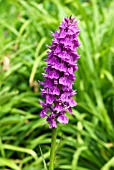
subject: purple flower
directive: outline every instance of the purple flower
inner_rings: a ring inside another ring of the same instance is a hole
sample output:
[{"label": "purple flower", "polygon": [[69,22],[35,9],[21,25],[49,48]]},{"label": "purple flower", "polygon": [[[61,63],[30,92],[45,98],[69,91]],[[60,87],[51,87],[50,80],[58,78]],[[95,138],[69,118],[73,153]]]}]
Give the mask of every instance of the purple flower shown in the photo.
[{"label": "purple flower", "polygon": [[54,121],[55,117],[55,116],[52,112],[47,118],[47,122],[51,123],[50,124],[50,128],[57,128],[57,125],[55,119]]},{"label": "purple flower", "polygon": [[44,99],[44,102],[40,101],[40,105],[41,104],[43,108],[40,114],[41,119],[42,118],[47,117],[46,121],[50,124],[49,128],[57,128],[57,121],[63,124],[67,124],[68,122],[68,117],[65,115],[67,111],[71,114],[73,113],[72,111],[72,107],[76,106],[77,104],[72,97],[77,93],[72,89],[73,83],[74,85],[75,76],[74,72],[78,69],[77,63],[76,63],[79,57],[80,57],[77,52],[77,48],[80,44],[78,40],[78,35],[80,31],[78,27],[77,28],[78,21],[75,21],[75,18],[71,17],[67,18],[64,18],[59,28],[60,32],[56,31],[51,35],[55,38],[52,40],[52,45],[50,46],[46,46],[51,50],[49,51],[48,52],[48,57],[45,61],[47,62],[47,66],[45,69],[45,73],[43,73],[44,78],[45,78],[44,82],[40,82],[40,83],[43,87],[41,94]]},{"label": "purple flower", "polygon": [[57,120],[59,123],[66,124],[68,123],[68,117],[63,114],[59,115],[61,116],[58,116]]}]

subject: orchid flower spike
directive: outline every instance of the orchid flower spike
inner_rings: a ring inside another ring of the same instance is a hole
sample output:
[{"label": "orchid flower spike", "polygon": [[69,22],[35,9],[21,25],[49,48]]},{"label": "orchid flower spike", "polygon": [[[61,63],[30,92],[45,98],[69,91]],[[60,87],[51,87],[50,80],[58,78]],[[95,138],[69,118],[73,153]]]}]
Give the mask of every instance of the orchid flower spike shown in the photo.
[{"label": "orchid flower spike", "polygon": [[49,128],[57,128],[57,122],[64,124],[68,124],[68,118],[66,115],[66,111],[68,111],[71,115],[72,113],[72,107],[76,106],[77,104],[73,99],[72,97],[76,94],[76,91],[72,89],[73,84],[76,78],[74,72],[78,70],[77,61],[79,57],[80,57],[77,52],[77,49],[80,44],[78,40],[78,36],[80,31],[77,25],[79,21],[77,19],[76,21],[74,17],[70,17],[68,18],[64,18],[62,22],[59,27],[59,31],[55,31],[55,33],[52,33],[53,38],[54,37],[52,41],[52,45],[47,47],[51,50],[49,51],[48,52],[48,58],[46,59],[47,65],[45,69],[45,73],[43,73],[44,78],[44,82],[40,82],[41,85],[43,85],[43,90],[42,88],[41,94],[44,99],[44,102],[41,101],[39,102],[42,106],[43,107],[41,111],[40,116],[42,118],[46,117],[46,121],[50,124]]}]

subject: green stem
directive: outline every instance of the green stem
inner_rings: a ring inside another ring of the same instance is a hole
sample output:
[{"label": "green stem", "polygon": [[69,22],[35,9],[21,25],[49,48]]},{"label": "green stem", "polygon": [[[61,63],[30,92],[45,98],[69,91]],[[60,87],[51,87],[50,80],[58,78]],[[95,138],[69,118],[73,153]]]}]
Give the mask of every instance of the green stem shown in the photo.
[{"label": "green stem", "polygon": [[56,142],[56,138],[57,130],[58,129],[54,128],[52,130],[52,136],[51,145],[50,158],[49,170],[54,170],[54,160],[55,156]]}]

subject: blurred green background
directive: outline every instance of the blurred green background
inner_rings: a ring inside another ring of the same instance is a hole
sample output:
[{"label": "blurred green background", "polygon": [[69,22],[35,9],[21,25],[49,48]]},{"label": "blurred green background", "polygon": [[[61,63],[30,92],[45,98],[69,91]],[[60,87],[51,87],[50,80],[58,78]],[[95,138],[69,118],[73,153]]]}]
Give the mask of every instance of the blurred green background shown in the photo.
[{"label": "blurred green background", "polygon": [[57,148],[55,162],[55,170],[114,170],[114,81],[113,77],[114,71],[114,1],[108,0],[90,0],[86,1],[82,0],[0,0],[0,170],[46,170],[46,164],[49,165],[49,157],[51,137],[51,131],[49,128],[48,124],[42,125],[46,120],[39,117],[41,107],[38,103],[38,101],[41,97],[38,81],[43,79],[42,74],[45,64],[44,60],[47,56],[46,44],[51,44],[51,37],[50,32],[56,30],[63,18],[72,15],[80,20],[79,27],[81,30],[79,37],[79,39],[82,45],[78,48],[78,52],[81,56],[78,62],[79,68],[76,74],[77,79],[74,85],[74,89],[77,89],[77,94],[74,99],[78,102],[78,106],[74,108],[74,116],[68,115],[70,120],[68,125],[59,125],[57,140]]}]

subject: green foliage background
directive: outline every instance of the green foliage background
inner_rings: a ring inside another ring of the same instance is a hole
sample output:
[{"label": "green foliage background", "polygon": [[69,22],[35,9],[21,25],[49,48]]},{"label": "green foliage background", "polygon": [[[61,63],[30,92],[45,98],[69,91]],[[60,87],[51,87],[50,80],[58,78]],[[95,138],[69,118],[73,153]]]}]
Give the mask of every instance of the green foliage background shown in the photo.
[{"label": "green foliage background", "polygon": [[77,73],[76,72],[77,79],[74,85],[74,89],[77,89],[77,94],[74,99],[78,102],[78,106],[74,110],[74,117],[68,114],[69,120],[69,125],[59,125],[57,141],[57,148],[55,162],[55,170],[113,170],[114,168],[114,78],[113,80],[114,69],[114,1],[92,0],[88,1],[74,0],[0,0],[0,170],[46,170],[46,164],[49,165],[49,157],[51,137],[51,131],[48,126],[48,124],[42,125],[45,121],[45,119],[40,119],[39,115],[41,108],[37,101],[41,98],[38,81],[43,79],[41,73],[45,71],[43,68],[45,65],[44,58],[47,57],[46,48],[46,44],[51,44],[51,40],[50,31],[55,31],[64,17],[72,15],[77,17],[80,21],[79,26],[81,30],[79,38],[82,45],[80,46],[78,51],[81,56],[78,63],[79,69]]}]

